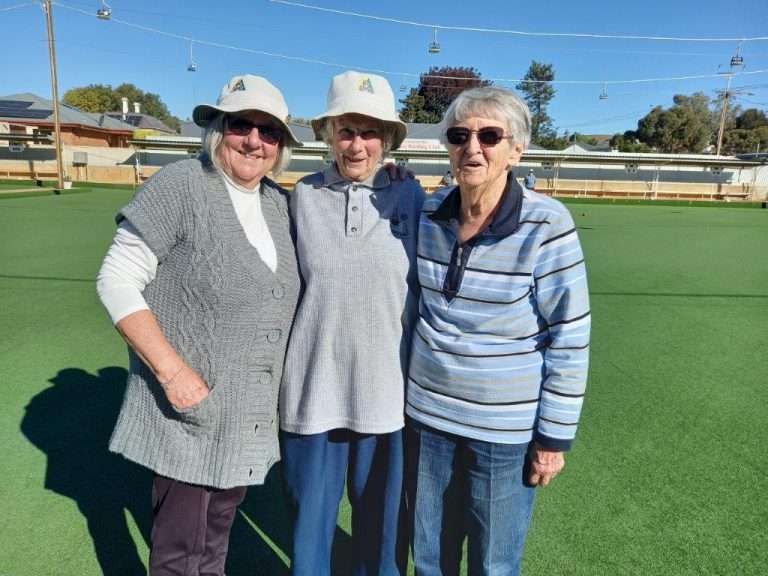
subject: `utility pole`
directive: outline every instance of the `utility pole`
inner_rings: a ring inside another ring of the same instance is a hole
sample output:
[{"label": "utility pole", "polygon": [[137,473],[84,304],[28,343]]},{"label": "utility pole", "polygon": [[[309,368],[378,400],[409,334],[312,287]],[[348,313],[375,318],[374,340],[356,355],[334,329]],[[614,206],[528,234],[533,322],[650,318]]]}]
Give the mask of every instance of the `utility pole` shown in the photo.
[{"label": "utility pole", "polygon": [[52,95],[54,119],[56,159],[57,167],[57,185],[58,189],[64,189],[64,183],[62,148],[59,107],[56,66],[55,44],[54,40],[52,8],[51,0],[43,0],[42,6],[46,16],[51,80]]},{"label": "utility pole", "polygon": [[726,91],[723,94],[723,99],[717,140],[716,155],[719,156],[721,152],[721,149],[729,100],[732,94],[730,88],[735,68],[744,66],[743,58],[740,54],[741,43],[740,42],[736,49],[736,53],[730,60],[730,71],[726,73],[727,77]]},{"label": "utility pole", "polygon": [[717,142],[716,151],[716,155],[720,156],[727,112],[729,99],[731,94],[730,89],[731,82],[733,75],[732,73],[728,73],[726,89],[723,96]]}]

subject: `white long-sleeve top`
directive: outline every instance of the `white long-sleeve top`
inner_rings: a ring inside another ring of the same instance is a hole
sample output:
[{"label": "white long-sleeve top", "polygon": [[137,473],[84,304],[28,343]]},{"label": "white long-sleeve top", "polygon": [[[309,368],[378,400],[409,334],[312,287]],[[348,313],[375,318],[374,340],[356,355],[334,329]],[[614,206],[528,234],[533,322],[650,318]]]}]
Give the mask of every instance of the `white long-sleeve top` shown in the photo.
[{"label": "white long-sleeve top", "polygon": [[[158,264],[157,257],[141,237],[137,230],[128,221],[123,220],[119,225],[110,247],[107,252],[97,277],[97,292],[110,317],[115,324],[123,318],[137,311],[149,308],[142,294],[145,288],[155,277]],[[239,221],[251,245],[256,248],[261,258],[274,273],[277,268],[277,255],[275,246],[262,212],[260,186],[253,191],[238,185],[222,173],[230,198]]]}]

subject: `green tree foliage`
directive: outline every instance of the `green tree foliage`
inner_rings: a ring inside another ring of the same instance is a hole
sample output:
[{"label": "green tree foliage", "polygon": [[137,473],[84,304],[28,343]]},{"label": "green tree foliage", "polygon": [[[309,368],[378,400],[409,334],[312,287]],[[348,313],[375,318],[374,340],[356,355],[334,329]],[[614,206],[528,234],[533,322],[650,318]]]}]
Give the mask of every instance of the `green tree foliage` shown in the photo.
[{"label": "green tree foliage", "polygon": [[418,87],[412,88],[406,97],[399,101],[403,106],[399,113],[401,120],[406,122],[435,123],[440,121],[445,111],[458,94],[466,89],[479,86],[491,85],[490,81],[482,80],[480,73],[474,67],[458,67],[447,66],[443,67],[430,67],[427,73],[421,75]]},{"label": "green tree foliage", "polygon": [[85,112],[103,112],[119,110],[120,103],[110,85],[93,84],[86,87],[74,88],[67,91],[64,95],[63,102],[68,105],[73,106]]},{"label": "green tree foliage", "polygon": [[750,130],[737,128],[725,132],[723,139],[722,153],[728,155],[757,152],[760,151],[764,152],[768,151],[768,126],[760,126]]},{"label": "green tree foliage", "polygon": [[749,153],[760,151],[768,151],[768,117],[765,112],[754,108],[750,108],[739,113],[733,121],[733,127],[724,132],[722,153],[729,154]]},{"label": "green tree foliage", "polygon": [[621,152],[628,152],[639,153],[651,152],[651,148],[646,144],[637,140],[637,133],[634,131],[627,131],[622,134],[615,134],[610,141],[610,145],[612,149],[616,149]]},{"label": "green tree foliage", "polygon": [[543,134],[539,134],[536,144],[542,148],[552,150],[561,150],[572,144],[568,134],[558,135],[553,129]]},{"label": "green tree foliage", "polygon": [[656,106],[644,117],[638,121],[638,127],[635,133],[639,141],[658,151],[666,153],[701,153],[712,140],[714,125],[714,116],[709,107],[709,97],[702,93],[696,93],[691,96],[677,95],[673,97],[674,105],[665,110],[660,106]]},{"label": "green tree foliage", "polygon": [[180,120],[172,115],[158,94],[143,91],[132,84],[124,83],[113,89],[110,85],[95,84],[71,89],[65,93],[63,99],[64,103],[78,108],[84,111],[99,113],[121,111],[122,107],[121,97],[127,97],[130,103],[139,102],[143,113],[156,117],[172,129],[178,131],[180,127]]},{"label": "green tree foliage", "polygon": [[736,128],[747,130],[768,126],[768,117],[764,111],[753,108],[749,108],[742,113],[736,118]]},{"label": "green tree foliage", "polygon": [[[718,133],[723,103],[722,95],[713,102],[705,93],[698,92],[691,95],[674,95],[673,104],[668,110],[658,106],[638,121],[637,131],[629,131],[622,135],[615,135],[610,144],[622,151],[644,151],[639,148],[641,144],[653,150],[668,153],[703,153],[708,145],[716,142]],[[754,108],[743,110],[736,104],[730,103],[725,117],[722,153],[729,155],[768,149],[768,118],[765,112]]]},{"label": "green tree foliage", "polygon": [[522,81],[515,87],[522,92],[531,112],[531,132],[532,142],[542,146],[549,143],[553,143],[557,138],[551,119],[547,112],[547,108],[556,91],[551,84],[555,77],[555,73],[551,64],[544,64],[533,60]]}]

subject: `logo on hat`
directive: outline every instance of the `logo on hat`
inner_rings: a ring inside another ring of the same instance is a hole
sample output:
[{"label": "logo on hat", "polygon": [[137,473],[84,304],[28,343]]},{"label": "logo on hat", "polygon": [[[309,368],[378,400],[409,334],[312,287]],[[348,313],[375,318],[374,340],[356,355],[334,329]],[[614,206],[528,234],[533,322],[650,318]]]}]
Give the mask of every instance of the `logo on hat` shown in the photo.
[{"label": "logo on hat", "polygon": [[231,92],[240,91],[244,91],[246,90],[244,82],[242,78],[240,79],[239,79],[231,89]]},{"label": "logo on hat", "polygon": [[358,90],[361,91],[366,91],[374,95],[374,89],[370,78],[366,77],[361,79],[359,83]]}]

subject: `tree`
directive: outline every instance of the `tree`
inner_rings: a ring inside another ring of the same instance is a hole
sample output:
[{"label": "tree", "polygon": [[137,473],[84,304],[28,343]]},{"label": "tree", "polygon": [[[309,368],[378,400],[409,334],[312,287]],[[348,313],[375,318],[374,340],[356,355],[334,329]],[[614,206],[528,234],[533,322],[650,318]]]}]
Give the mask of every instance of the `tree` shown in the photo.
[{"label": "tree", "polygon": [[611,138],[610,143],[611,148],[619,150],[621,152],[650,152],[651,148],[647,144],[640,142],[637,138],[637,132],[628,130],[621,134],[617,133]]},{"label": "tree", "polygon": [[171,114],[167,107],[162,101],[159,95],[143,91],[132,84],[124,83],[113,89],[110,85],[97,84],[70,89],[64,95],[63,99],[64,103],[78,108],[84,111],[100,113],[120,111],[122,106],[121,97],[127,97],[130,103],[136,102],[140,103],[142,112],[157,118],[176,131],[180,129],[180,120]]},{"label": "tree", "polygon": [[111,111],[119,109],[119,101],[110,85],[93,84],[86,87],[73,88],[64,93],[63,102],[68,105],[73,106],[83,111],[97,113]]},{"label": "tree", "polygon": [[551,64],[544,64],[533,60],[522,81],[515,86],[523,93],[531,113],[531,138],[533,143],[542,144],[542,140],[551,140],[556,138],[556,134],[552,124],[552,120],[547,112],[547,108],[556,91],[551,84],[555,77],[554,71]]},{"label": "tree", "polygon": [[482,80],[480,73],[474,67],[458,67],[446,66],[444,67],[430,67],[427,73],[421,75],[418,87],[411,89],[407,96],[400,101],[403,105],[399,114],[402,121],[409,122],[436,123],[440,121],[445,111],[458,94],[469,88],[490,85],[490,81]]},{"label": "tree", "polygon": [[665,110],[660,106],[654,107],[647,115],[638,121],[638,127],[635,133],[638,140],[656,150],[667,153],[701,153],[713,139],[715,131],[715,120],[716,116],[710,109],[710,102],[709,97],[702,93],[696,93],[690,96],[676,94],[673,98],[674,105]]},{"label": "tree", "polygon": [[753,108],[749,108],[742,113],[736,118],[736,128],[740,129],[749,130],[765,126],[768,126],[768,117],[764,111]]}]

